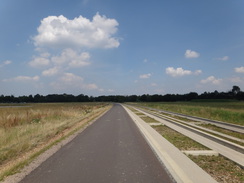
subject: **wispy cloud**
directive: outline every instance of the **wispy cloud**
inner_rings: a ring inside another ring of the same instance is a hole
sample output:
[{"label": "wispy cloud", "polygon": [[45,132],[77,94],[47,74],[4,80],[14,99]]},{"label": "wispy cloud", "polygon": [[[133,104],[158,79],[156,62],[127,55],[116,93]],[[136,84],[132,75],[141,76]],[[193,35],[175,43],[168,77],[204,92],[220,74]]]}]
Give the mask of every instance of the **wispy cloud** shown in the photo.
[{"label": "wispy cloud", "polygon": [[229,79],[232,83],[238,83],[242,82],[242,79],[239,77],[233,77]]},{"label": "wispy cloud", "polygon": [[149,60],[145,58],[143,61],[145,63],[149,62],[147,61]]},{"label": "wispy cloud", "polygon": [[201,80],[201,83],[204,84],[210,84],[208,83],[216,85],[220,84],[223,80],[222,79],[218,79],[213,76],[209,76],[208,78]]},{"label": "wispy cloud", "polygon": [[40,77],[38,76],[31,77],[29,76],[18,76],[16,77],[2,80],[5,82],[15,81],[18,82],[24,82],[35,81],[39,81]]},{"label": "wispy cloud", "polygon": [[198,75],[202,73],[202,72],[201,70],[197,70],[193,72],[193,71],[188,70],[184,70],[184,69],[180,67],[181,68],[176,68],[176,69],[172,67],[168,67],[167,69],[166,67],[166,74],[167,74],[173,77],[180,77],[188,75]]},{"label": "wispy cloud", "polygon": [[0,63],[0,68],[10,64],[13,62],[10,60],[5,60],[7,61],[2,61],[4,62]]},{"label": "wispy cloud", "polygon": [[151,74],[149,73],[147,74],[143,74],[138,77],[141,79],[147,79],[151,77]]},{"label": "wispy cloud", "polygon": [[235,72],[240,73],[244,73],[244,67],[237,67],[236,69],[235,67]]},{"label": "wispy cloud", "polygon": [[222,57],[217,58],[214,60],[225,61],[226,61],[230,59],[229,56],[224,56]]},{"label": "wispy cloud", "polygon": [[198,52],[190,50],[189,48],[187,51],[186,49],[185,56],[187,58],[198,58],[200,55]]}]

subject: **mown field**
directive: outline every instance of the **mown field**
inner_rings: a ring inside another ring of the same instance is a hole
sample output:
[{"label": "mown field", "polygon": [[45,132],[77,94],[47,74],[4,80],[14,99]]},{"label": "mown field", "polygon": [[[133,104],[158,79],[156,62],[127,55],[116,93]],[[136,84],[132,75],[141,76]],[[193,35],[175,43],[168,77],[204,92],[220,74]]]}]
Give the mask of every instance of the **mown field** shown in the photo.
[{"label": "mown field", "polygon": [[155,103],[157,102],[151,103],[135,103],[142,106],[151,107],[157,109],[165,110],[168,111],[175,112],[188,115],[201,117],[215,120],[227,122],[240,125],[244,125],[244,102],[238,101],[222,101],[202,102],[199,101],[195,102],[163,102]]},{"label": "mown field", "polygon": [[[12,164],[12,162],[16,162],[19,158],[25,157],[28,153],[42,146],[43,148],[54,139],[57,140],[77,129],[80,129],[90,121],[108,109],[109,105],[105,103],[46,103],[42,104],[24,104],[16,106],[16,104],[0,104],[0,181],[5,176],[12,173],[17,169],[19,165]],[[20,160],[20,164],[25,165]]]}]

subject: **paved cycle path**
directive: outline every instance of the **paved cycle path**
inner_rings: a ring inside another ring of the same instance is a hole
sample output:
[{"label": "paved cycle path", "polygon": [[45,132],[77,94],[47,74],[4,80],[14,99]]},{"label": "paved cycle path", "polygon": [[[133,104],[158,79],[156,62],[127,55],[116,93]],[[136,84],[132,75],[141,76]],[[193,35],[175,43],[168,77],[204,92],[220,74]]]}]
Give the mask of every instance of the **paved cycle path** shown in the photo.
[{"label": "paved cycle path", "polygon": [[69,182],[76,183],[148,183],[169,183],[173,182],[172,180],[158,160],[142,136],[135,124],[121,105],[115,104],[109,111],[76,137],[76,138],[62,148],[33,171],[19,183],[65,183]]}]

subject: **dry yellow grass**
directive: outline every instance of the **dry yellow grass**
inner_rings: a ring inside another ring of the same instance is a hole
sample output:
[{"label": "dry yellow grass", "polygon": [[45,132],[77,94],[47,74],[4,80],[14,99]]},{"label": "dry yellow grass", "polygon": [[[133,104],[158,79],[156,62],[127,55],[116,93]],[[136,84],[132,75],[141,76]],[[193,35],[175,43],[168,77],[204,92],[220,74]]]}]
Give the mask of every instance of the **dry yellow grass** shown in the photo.
[{"label": "dry yellow grass", "polygon": [[68,103],[64,104],[31,104],[31,107],[15,108],[0,108],[0,176],[0,180],[3,178],[7,165],[21,157],[25,154],[39,148],[43,146],[57,137],[61,138],[60,134],[67,133],[73,130],[78,127],[85,124],[95,116],[107,110],[108,105],[103,103]]}]

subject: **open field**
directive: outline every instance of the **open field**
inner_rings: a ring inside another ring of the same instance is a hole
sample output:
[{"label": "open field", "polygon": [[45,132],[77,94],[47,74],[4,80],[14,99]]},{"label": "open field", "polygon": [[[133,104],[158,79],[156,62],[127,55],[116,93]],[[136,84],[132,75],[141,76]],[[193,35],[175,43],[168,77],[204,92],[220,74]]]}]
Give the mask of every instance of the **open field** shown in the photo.
[{"label": "open field", "polygon": [[227,122],[240,125],[244,125],[244,102],[234,101],[227,102],[229,101],[220,102],[214,101],[216,102],[163,102],[155,103],[157,102],[151,103],[138,103],[136,104],[144,106],[169,111],[188,115],[201,117],[210,119],[215,120]]},{"label": "open field", "polygon": [[92,119],[108,109],[109,105],[105,103],[47,103],[43,104],[25,104],[22,106],[12,106],[0,105],[0,181],[6,173],[5,173],[7,165],[28,153],[41,146],[44,146],[48,143],[53,139],[57,137],[61,138],[66,135],[71,131],[80,128],[88,123]]}]

